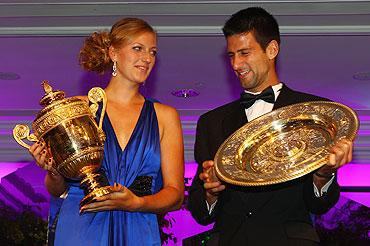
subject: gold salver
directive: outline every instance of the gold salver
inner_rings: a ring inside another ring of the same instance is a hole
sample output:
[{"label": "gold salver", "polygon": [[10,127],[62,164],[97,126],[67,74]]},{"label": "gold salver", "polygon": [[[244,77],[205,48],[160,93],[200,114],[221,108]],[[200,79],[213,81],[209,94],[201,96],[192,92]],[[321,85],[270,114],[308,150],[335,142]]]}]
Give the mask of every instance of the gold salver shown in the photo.
[{"label": "gold salver", "polygon": [[[44,97],[40,100],[40,104],[44,107],[37,115],[32,124],[32,128],[35,133],[30,134],[30,130],[28,126],[24,125],[16,125],[13,131],[13,136],[20,145],[28,149],[31,147],[22,140],[26,139],[33,142],[43,139],[49,152],[54,160],[54,168],[62,175],[67,178],[80,181],[80,185],[84,190],[86,196],[82,200],[80,204],[82,206],[93,201],[96,198],[112,192],[112,188],[109,183],[104,173],[100,171],[101,163],[103,156],[105,135],[102,129],[102,124],[105,112],[107,100],[104,90],[98,87],[92,88],[88,93],[88,99],[91,105],[86,101],[77,97],[65,98],[65,93],[62,91],[53,91],[47,80],[42,82],[45,93]],[[95,116],[99,106],[98,102],[102,102],[102,109],[98,126],[95,120]]]},{"label": "gold salver", "polygon": [[290,105],[273,111],[247,123],[227,138],[219,148],[215,156],[215,170],[218,177],[228,183],[241,186],[259,186],[275,184],[298,178],[315,170],[328,163],[329,148],[338,140],[344,138],[354,140],[359,127],[359,121],[355,112],[347,106],[339,103],[323,101],[315,101]]}]

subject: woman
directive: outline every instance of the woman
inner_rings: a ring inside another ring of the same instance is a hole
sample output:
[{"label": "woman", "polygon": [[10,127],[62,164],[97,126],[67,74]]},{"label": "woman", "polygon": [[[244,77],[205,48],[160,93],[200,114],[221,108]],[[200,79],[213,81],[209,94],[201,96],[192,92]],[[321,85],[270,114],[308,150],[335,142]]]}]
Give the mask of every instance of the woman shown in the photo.
[{"label": "woman", "polygon": [[125,18],[114,24],[110,32],[95,33],[86,39],[84,46],[80,52],[80,62],[85,69],[101,73],[113,69],[111,80],[105,90],[108,99],[106,114],[103,121],[103,129],[106,135],[102,168],[105,172],[115,192],[101,197],[96,202],[83,206],[79,211],[79,202],[84,196],[83,192],[78,183],[66,182],[52,167],[52,158],[47,158],[47,151],[43,142],[34,144],[30,150],[38,165],[48,170],[45,180],[46,187],[52,195],[59,196],[68,190],[68,195],[62,204],[56,228],[55,245],[161,245],[156,214],[178,209],[182,203],[184,187],[183,182],[183,146],[181,128],[178,114],[173,108],[143,97],[139,92],[139,88],[145,81],[154,65],[157,51],[156,35],[152,27],[142,20],[134,18]]}]

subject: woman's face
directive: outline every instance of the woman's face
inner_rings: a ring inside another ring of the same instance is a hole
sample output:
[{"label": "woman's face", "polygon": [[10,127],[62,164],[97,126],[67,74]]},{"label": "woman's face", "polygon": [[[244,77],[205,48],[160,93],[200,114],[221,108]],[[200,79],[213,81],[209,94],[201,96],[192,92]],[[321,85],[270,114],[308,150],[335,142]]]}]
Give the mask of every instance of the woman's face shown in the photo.
[{"label": "woman's face", "polygon": [[145,32],[138,35],[134,37],[127,43],[118,49],[111,49],[111,57],[113,61],[117,61],[117,77],[133,83],[142,83],[146,80],[150,73],[154,65],[157,51],[156,36],[154,33],[149,32]]}]

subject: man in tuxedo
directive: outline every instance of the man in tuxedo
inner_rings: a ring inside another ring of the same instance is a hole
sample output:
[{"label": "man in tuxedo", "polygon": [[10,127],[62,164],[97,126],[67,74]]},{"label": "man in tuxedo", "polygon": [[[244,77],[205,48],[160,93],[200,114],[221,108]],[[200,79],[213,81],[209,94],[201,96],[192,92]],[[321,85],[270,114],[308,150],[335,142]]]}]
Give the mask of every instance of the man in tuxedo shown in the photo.
[{"label": "man in tuxedo", "polygon": [[215,222],[214,230],[219,234],[218,245],[281,245],[285,246],[294,245],[319,245],[319,239],[311,220],[310,213],[317,214],[324,213],[334,206],[339,197],[339,187],[337,181],[336,172],[338,168],[351,161],[352,155],[352,142],[345,139],[335,143],[328,158],[328,163],[319,169],[298,179],[274,185],[255,187],[244,187],[227,184],[220,181],[215,174],[213,159],[220,145],[235,131],[249,121],[273,110],[291,104],[326,99],[316,96],[292,90],[280,82],[275,68],[280,42],[279,27],[274,17],[262,8],[255,7],[242,10],[231,16],[222,29],[227,42],[227,52],[230,58],[232,68],[239,79],[244,92],[241,98],[206,113],[199,118],[196,135],[195,150],[195,159],[199,166],[189,192],[189,209],[198,223],[205,225]]}]

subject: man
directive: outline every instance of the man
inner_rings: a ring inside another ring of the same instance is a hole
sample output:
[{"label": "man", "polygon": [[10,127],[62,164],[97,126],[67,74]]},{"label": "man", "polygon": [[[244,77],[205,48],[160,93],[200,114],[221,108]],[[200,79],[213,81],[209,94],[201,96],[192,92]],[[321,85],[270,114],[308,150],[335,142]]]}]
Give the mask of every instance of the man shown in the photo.
[{"label": "man", "polygon": [[326,99],[292,90],[280,82],[275,67],[276,59],[279,52],[280,37],[278,25],[273,16],[261,8],[254,7],[242,10],[232,15],[223,28],[227,43],[227,50],[232,67],[246,93],[261,95],[256,101],[246,102],[242,98],[215,109],[201,116],[198,121],[195,146],[195,158],[199,166],[189,193],[189,209],[197,222],[204,225],[215,222],[215,230],[219,232],[219,245],[319,245],[319,239],[312,225],[310,213],[319,214],[325,213],[337,202],[339,195],[339,188],[336,178],[336,169],[352,160],[352,142],[345,140],[339,141],[332,147],[328,163],[314,172],[292,181],[274,185],[257,187],[243,187],[227,184],[219,181],[214,172],[214,156],[222,142],[245,123],[259,116],[281,107],[296,103]]}]

